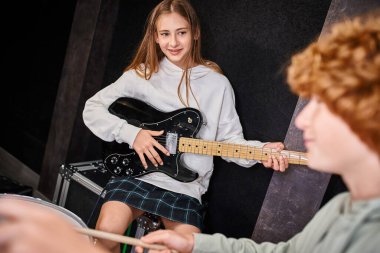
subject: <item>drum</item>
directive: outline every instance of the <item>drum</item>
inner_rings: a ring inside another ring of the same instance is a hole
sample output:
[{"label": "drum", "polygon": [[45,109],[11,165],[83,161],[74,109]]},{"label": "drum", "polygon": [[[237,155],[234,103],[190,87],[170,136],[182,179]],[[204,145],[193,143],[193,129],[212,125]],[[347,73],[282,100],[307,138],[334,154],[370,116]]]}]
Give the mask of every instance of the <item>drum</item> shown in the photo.
[{"label": "drum", "polygon": [[[84,221],[78,216],[72,212],[62,207],[40,199],[28,196],[14,194],[4,193],[0,194],[0,198],[7,198],[21,200],[23,201],[36,203],[59,213],[76,227],[80,228],[84,228],[87,229],[88,227]],[[88,237],[92,243],[93,239],[93,238],[89,236]]]}]

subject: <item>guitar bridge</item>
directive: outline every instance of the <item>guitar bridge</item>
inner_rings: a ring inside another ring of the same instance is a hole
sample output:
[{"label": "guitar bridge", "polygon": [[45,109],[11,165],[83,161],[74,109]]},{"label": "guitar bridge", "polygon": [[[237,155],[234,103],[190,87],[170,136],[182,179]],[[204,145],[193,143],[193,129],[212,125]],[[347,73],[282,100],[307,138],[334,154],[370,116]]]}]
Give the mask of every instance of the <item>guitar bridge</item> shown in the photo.
[{"label": "guitar bridge", "polygon": [[165,147],[169,152],[171,154],[176,154],[177,152],[178,135],[175,133],[167,132],[166,139],[166,143]]}]

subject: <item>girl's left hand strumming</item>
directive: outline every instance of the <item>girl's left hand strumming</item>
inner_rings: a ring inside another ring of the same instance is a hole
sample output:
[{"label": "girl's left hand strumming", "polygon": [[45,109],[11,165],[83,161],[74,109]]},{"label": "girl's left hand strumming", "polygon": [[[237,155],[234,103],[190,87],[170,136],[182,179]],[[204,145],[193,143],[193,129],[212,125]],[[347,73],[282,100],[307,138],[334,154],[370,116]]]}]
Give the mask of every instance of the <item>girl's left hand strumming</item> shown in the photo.
[{"label": "girl's left hand strumming", "polygon": [[[267,168],[271,168],[276,171],[279,171],[284,172],[288,167],[288,159],[285,157],[280,155],[276,156],[277,155],[273,155],[269,156],[267,161],[262,161],[262,164]],[[272,142],[274,143],[269,143],[263,146],[266,148],[275,149],[277,153],[278,152],[282,151],[284,148],[284,144],[281,142]]]}]

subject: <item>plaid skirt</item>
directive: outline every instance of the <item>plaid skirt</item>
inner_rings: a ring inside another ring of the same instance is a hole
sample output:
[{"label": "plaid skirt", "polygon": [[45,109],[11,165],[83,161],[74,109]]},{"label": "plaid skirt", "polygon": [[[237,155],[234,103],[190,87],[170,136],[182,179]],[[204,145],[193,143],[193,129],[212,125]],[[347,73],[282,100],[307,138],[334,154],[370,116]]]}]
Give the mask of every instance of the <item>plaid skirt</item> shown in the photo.
[{"label": "plaid skirt", "polygon": [[119,201],[133,207],[158,216],[166,218],[170,220],[186,224],[190,224],[202,229],[203,213],[204,209],[202,204],[196,199],[187,195],[166,190],[134,178],[127,178],[122,177],[118,178],[114,178],[109,181],[105,188],[105,196],[104,201]]}]

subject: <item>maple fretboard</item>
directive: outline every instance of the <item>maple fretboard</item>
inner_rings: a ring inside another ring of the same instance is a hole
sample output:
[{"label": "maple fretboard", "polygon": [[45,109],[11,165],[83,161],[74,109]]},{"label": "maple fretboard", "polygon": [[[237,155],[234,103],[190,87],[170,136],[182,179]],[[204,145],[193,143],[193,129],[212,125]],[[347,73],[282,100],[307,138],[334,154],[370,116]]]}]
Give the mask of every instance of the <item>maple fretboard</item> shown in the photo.
[{"label": "maple fretboard", "polygon": [[252,160],[257,160],[264,161],[268,159],[268,157],[273,155],[277,157],[281,155],[288,158],[288,162],[291,164],[307,165],[307,160],[306,153],[286,150],[279,152],[273,149],[267,148],[261,148],[244,145],[221,142],[212,141],[208,141],[200,139],[192,138],[181,137],[179,141],[179,151],[185,153],[190,153],[206,155],[213,156],[220,156],[234,158],[238,158]]}]

